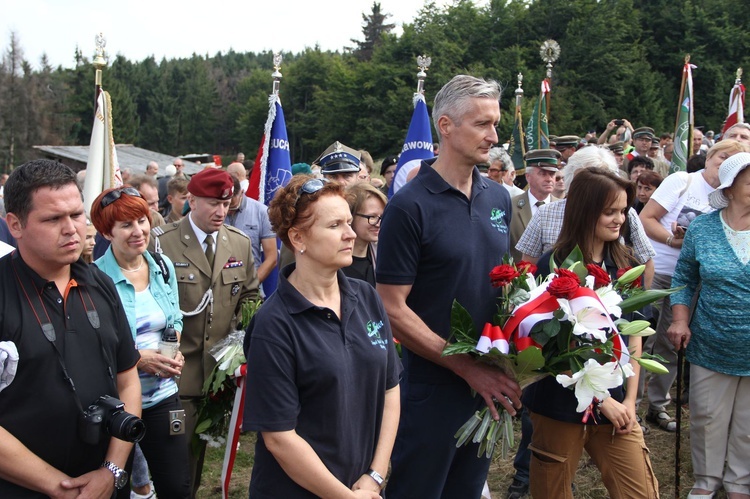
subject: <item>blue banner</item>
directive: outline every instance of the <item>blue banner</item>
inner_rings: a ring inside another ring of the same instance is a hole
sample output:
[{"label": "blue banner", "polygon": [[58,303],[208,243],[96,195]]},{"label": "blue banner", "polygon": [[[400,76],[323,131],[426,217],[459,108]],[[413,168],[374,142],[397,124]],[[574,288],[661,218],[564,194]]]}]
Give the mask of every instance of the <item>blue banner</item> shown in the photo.
[{"label": "blue banner", "polygon": [[405,184],[408,173],[420,164],[422,160],[434,158],[433,149],[433,143],[429,115],[423,94],[417,93],[415,96],[415,108],[407,134],[397,165],[393,181],[389,190],[389,199]]}]

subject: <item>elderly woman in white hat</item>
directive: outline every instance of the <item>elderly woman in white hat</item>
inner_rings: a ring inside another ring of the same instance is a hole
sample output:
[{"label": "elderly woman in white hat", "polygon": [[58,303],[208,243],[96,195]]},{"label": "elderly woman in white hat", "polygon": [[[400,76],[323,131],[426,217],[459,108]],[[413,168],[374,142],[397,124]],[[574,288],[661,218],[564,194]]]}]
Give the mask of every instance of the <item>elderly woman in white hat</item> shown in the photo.
[{"label": "elderly woman in white hat", "polygon": [[[671,285],[686,287],[671,296],[673,320],[667,334],[675,347],[687,346],[687,358],[691,364],[690,409],[691,418],[690,439],[695,482],[688,498],[697,499],[710,499],[722,485],[730,499],[750,498],[750,419],[746,416],[750,402],[750,261],[750,153],[742,152],[730,157],[721,164],[719,172],[720,185],[709,197],[709,202],[717,211],[696,218],[687,231]],[[690,319],[689,306],[700,282],[694,316]]]}]

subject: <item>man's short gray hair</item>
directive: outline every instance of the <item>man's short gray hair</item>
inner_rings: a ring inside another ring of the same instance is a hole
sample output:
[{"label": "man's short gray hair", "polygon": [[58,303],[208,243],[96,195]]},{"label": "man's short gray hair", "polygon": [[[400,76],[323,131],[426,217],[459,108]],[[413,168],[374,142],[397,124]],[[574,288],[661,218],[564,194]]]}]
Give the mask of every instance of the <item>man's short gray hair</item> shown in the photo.
[{"label": "man's short gray hair", "polygon": [[501,87],[496,81],[483,79],[467,75],[457,75],[442,87],[435,97],[432,115],[438,141],[442,140],[438,126],[438,120],[443,116],[447,116],[455,123],[460,124],[465,112],[465,104],[468,99],[475,98],[489,98],[500,101]]},{"label": "man's short gray hair", "polygon": [[606,168],[619,175],[619,171],[614,154],[608,148],[595,146],[588,146],[580,149],[573,154],[568,160],[563,172],[564,178],[565,191],[567,192],[574,177],[578,171],[585,168],[596,167]]},{"label": "man's short gray hair", "polygon": [[509,171],[515,168],[511,158],[507,152],[504,147],[494,147],[490,149],[489,156],[489,164],[491,165],[497,161],[501,162],[503,166],[502,171]]}]

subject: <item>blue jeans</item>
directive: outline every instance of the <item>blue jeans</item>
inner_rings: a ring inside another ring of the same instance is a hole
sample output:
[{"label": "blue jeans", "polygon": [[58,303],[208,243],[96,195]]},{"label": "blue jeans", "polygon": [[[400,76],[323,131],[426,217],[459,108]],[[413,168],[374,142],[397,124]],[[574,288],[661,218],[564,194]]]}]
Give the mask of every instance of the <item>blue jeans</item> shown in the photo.
[{"label": "blue jeans", "polygon": [[533,427],[528,410],[524,407],[521,414],[521,438],[514,461],[514,467],[516,471],[514,478],[515,479],[529,485],[531,452],[528,448],[532,438],[533,431]]}]

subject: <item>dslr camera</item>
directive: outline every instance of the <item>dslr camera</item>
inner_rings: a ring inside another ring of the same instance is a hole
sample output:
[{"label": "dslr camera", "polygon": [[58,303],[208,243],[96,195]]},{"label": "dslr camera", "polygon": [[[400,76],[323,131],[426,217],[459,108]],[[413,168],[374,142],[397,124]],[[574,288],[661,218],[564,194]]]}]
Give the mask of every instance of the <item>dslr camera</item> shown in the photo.
[{"label": "dslr camera", "polygon": [[80,439],[91,446],[99,444],[103,435],[110,436],[128,442],[138,442],[144,437],[146,429],[144,422],[136,416],[125,411],[123,401],[105,394],[86,409],[79,420],[78,431]]}]

